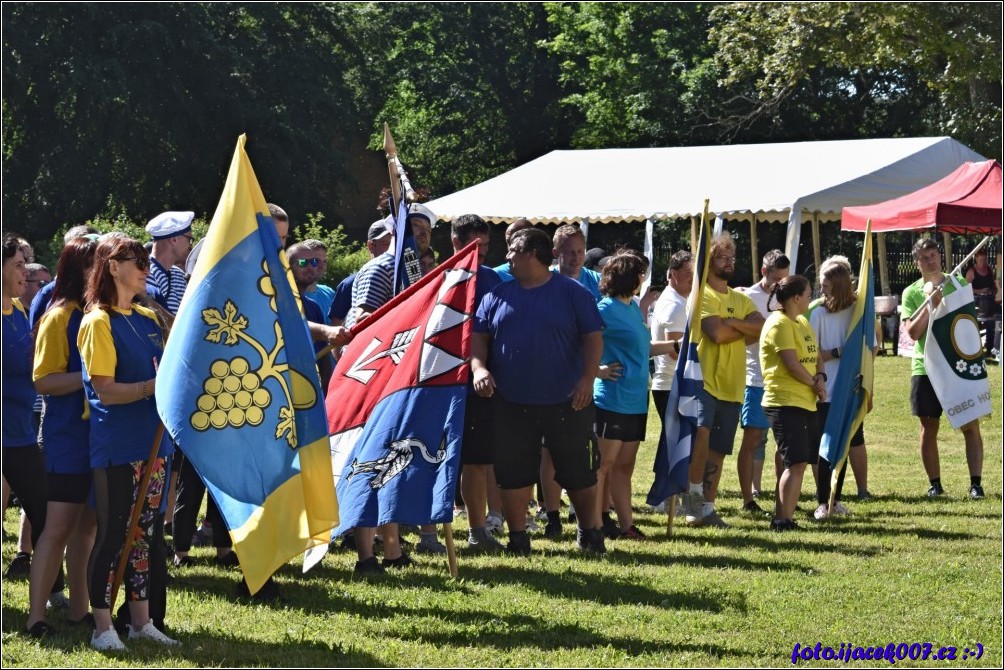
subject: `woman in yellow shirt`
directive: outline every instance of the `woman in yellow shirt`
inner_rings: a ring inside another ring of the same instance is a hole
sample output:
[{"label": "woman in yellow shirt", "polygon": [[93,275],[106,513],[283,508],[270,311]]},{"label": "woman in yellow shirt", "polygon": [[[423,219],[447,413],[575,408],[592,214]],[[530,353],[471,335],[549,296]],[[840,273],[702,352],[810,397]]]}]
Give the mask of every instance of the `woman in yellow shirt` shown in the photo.
[{"label": "woman in yellow shirt", "polygon": [[89,428],[77,336],[82,315],[86,274],[93,260],[96,242],[83,236],[67,243],[60,257],[51,304],[40,320],[36,338],[33,377],[36,390],[45,397],[45,410],[41,426],[48,490],[46,525],[36,546],[32,565],[29,591],[30,608],[26,626],[31,631],[44,620],[48,593],[66,552],[70,590],[70,622],[84,622],[88,613],[87,563],[94,542],[96,527],[94,512],[87,503],[90,495],[92,477],[90,465]]},{"label": "woman in yellow shirt", "polygon": [[779,532],[796,528],[793,516],[800,492],[806,463],[816,463],[820,434],[816,413],[816,400],[825,401],[825,375],[821,370],[815,333],[805,316],[811,299],[811,288],[807,279],[799,275],[791,275],[776,284],[768,301],[768,310],[775,299],[782,308],[770,314],[763,327],[760,339],[760,359],[764,381],[763,405],[784,463],[784,469],[779,482],[779,494],[771,527]]}]

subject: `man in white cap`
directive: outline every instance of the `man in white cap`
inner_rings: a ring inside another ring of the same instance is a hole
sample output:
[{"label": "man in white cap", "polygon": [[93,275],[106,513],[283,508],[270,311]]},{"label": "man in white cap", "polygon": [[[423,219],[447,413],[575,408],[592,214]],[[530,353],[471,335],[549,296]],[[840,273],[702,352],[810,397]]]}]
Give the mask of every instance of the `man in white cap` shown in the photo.
[{"label": "man in white cap", "polygon": [[412,203],[408,209],[408,219],[411,224],[417,251],[417,257],[421,258],[430,247],[431,241],[432,228],[436,221],[436,216],[429,208],[422,204],[418,203]]},{"label": "man in white cap", "polygon": [[153,248],[150,256],[152,261],[147,279],[147,285],[158,289],[167,301],[168,310],[173,314],[177,314],[186,286],[186,274],[182,267],[192,247],[192,222],[194,218],[194,212],[168,211],[160,214],[149,221],[146,230],[153,239]]}]

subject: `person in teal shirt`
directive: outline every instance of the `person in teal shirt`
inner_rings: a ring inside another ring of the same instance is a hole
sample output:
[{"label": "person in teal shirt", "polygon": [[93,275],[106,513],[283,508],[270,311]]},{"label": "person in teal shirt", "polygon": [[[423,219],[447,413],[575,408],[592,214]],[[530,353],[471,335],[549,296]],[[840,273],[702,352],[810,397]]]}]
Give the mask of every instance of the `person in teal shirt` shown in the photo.
[{"label": "person in teal shirt", "polygon": [[[604,532],[608,537],[643,538],[642,534],[633,523],[631,503],[631,482],[639,444],[645,438],[648,404],[649,358],[656,355],[669,354],[674,356],[678,353],[673,341],[653,342],[639,307],[633,299],[642,283],[646,267],[644,259],[635,252],[622,252],[613,256],[604,266],[599,286],[604,296],[597,305],[604,324],[601,365],[616,371],[594,381],[594,401],[596,405],[596,430],[600,453],[600,465],[597,475],[597,515],[601,515]],[[618,521],[614,523],[607,510],[612,497]]]}]

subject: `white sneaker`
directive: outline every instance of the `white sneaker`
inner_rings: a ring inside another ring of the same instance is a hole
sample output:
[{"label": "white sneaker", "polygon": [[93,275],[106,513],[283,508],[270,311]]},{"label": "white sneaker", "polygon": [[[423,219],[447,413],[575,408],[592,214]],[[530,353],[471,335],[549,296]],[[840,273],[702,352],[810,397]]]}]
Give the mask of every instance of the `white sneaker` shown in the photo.
[{"label": "white sneaker", "polygon": [[46,610],[55,609],[68,609],[70,604],[69,600],[63,591],[58,591],[60,592],[51,593],[48,597],[46,605]]},{"label": "white sneaker", "polygon": [[131,625],[127,626],[129,631],[128,635],[128,639],[144,639],[153,641],[163,645],[169,646],[180,645],[180,642],[168,637],[155,626],[152,621],[148,621],[147,624],[138,630],[134,629]]},{"label": "white sneaker", "polygon": [[827,519],[830,516],[827,504],[819,504],[813,515],[815,520],[820,521]]},{"label": "white sneaker", "polygon": [[699,492],[688,492],[683,493],[683,498],[685,505],[685,519],[687,524],[691,526],[698,526],[702,525],[704,516],[703,509],[705,501],[703,493]]},{"label": "white sneaker", "polygon": [[534,534],[542,532],[542,530],[535,520],[533,514],[529,513],[527,514],[525,530],[529,533]]},{"label": "white sneaker", "polygon": [[833,516],[846,516],[850,515],[850,510],[839,501],[835,501],[832,513]]},{"label": "white sneaker", "polygon": [[497,535],[503,532],[504,519],[501,516],[495,513],[489,513],[486,519],[486,523],[485,527],[489,532]]},{"label": "white sneaker", "polygon": [[666,515],[666,501],[664,501],[651,508],[651,512],[655,514],[659,514]]},{"label": "white sneaker", "polygon": [[92,636],[91,645],[94,649],[102,651],[123,651],[127,649],[119,637],[114,627],[111,627],[99,635],[95,632]]}]

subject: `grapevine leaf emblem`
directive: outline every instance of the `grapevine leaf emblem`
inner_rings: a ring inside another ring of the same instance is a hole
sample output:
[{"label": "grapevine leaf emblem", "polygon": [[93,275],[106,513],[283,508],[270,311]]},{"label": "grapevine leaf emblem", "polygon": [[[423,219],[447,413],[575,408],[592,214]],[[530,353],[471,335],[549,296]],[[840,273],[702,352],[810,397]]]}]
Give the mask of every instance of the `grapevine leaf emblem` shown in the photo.
[{"label": "grapevine leaf emblem", "polygon": [[[232,300],[226,300],[222,311],[211,307],[202,311],[202,318],[209,328],[204,338],[211,343],[233,346],[243,342],[261,363],[256,367],[242,355],[212,361],[190,418],[191,427],[200,432],[229,428],[256,427],[265,421],[267,411],[274,401],[281,403],[275,434],[276,439],[284,439],[291,450],[298,447],[295,410],[313,408],[319,400],[311,381],[287,362],[278,362],[285,347],[282,329],[278,319],[273,322],[274,342],[271,346],[248,333],[249,320]],[[275,311],[276,290],[272,283],[267,263],[263,259],[261,266],[263,272],[256,285],[262,295],[269,298],[270,308]],[[287,271],[287,279],[292,282],[284,255],[280,254],[280,260]],[[268,381],[278,385],[278,393],[265,387]]]},{"label": "grapevine leaf emblem", "polygon": [[239,339],[239,335],[249,325],[246,317],[239,314],[236,306],[232,301],[227,300],[224,309],[224,314],[220,314],[219,310],[212,308],[205,309],[202,313],[203,320],[212,328],[206,335],[206,340],[215,343],[220,343],[225,335],[225,339],[223,343],[229,346],[237,345]]},{"label": "grapevine leaf emblem", "polygon": [[296,428],[293,413],[290,408],[285,406],[280,408],[279,413],[279,423],[277,424],[275,437],[278,439],[284,437],[291,448],[295,448],[297,444]]}]

